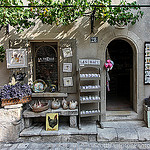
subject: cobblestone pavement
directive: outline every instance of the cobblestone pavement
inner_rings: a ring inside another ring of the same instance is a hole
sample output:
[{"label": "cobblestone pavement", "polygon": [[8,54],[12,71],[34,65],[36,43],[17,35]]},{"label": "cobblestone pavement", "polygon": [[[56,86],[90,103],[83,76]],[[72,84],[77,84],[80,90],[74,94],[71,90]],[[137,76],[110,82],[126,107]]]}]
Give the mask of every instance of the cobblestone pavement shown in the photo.
[{"label": "cobblestone pavement", "polygon": [[15,143],[11,144],[1,143],[0,145],[0,149],[3,150],[149,150],[150,148],[150,142],[98,142],[93,142],[89,143],[85,142],[80,142],[76,143]]}]

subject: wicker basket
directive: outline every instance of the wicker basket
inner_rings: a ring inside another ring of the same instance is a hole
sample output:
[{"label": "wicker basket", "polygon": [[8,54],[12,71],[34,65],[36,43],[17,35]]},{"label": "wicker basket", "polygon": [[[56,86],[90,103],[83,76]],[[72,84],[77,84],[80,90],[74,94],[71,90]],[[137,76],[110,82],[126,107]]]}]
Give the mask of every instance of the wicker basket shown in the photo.
[{"label": "wicker basket", "polygon": [[36,113],[41,112],[47,110],[49,107],[48,103],[41,103],[45,106],[40,107],[36,107],[32,106],[32,111],[34,112],[38,112]]},{"label": "wicker basket", "polygon": [[2,103],[1,105],[2,107],[8,105],[12,105],[19,104],[26,103],[32,100],[31,97],[32,96],[26,96],[21,99],[16,98],[6,99],[1,99]]}]

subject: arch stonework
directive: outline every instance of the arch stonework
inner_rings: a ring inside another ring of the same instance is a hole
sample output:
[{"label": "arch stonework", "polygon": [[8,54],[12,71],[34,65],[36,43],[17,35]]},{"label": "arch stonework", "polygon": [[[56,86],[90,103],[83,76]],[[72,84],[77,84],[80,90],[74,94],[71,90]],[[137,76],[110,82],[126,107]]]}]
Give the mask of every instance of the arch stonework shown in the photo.
[{"label": "arch stonework", "polygon": [[[115,39],[119,39],[124,40],[128,42],[132,48],[133,52],[133,108],[134,110],[137,114],[137,119],[142,119],[143,117],[143,108],[144,90],[144,73],[143,69],[144,63],[144,42],[134,33],[128,30],[127,28],[123,29],[116,29],[116,28],[110,31],[110,29],[106,29],[106,31],[102,39],[99,43],[98,50],[97,52],[99,57],[102,61],[102,66],[103,66],[106,60],[106,49],[109,43]],[[104,68],[104,66],[102,69],[102,79],[101,84],[104,85],[101,93],[102,97],[102,102],[101,106],[102,114],[102,119],[103,121],[107,119],[106,116],[106,72]]]}]

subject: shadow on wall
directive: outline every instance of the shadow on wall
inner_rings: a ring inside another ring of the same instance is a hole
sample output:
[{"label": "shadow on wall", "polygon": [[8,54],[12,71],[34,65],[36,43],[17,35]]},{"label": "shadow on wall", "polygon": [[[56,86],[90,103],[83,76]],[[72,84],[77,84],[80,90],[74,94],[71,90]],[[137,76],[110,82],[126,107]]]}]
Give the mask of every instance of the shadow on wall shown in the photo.
[{"label": "shadow on wall", "polygon": [[[88,55],[92,53],[87,53],[86,49],[89,48],[89,44],[86,44],[89,42],[90,36],[93,36],[98,35],[102,28],[103,29],[105,28],[101,26],[104,24],[102,24],[98,21],[95,22],[94,33],[96,34],[91,34],[91,28],[90,21],[90,17],[82,17],[79,19],[75,22],[69,25],[58,25],[60,26],[54,25],[48,25],[42,24],[39,20],[35,20],[35,26],[18,33],[16,32],[15,28],[9,27],[9,33],[7,36],[4,27],[0,32],[0,33],[2,36],[0,39],[1,43],[0,44],[4,46],[6,49],[9,48],[9,39],[19,39],[38,40],[58,40],[67,38],[68,39],[77,39],[77,42],[79,46],[79,50],[80,48],[82,52],[82,54]],[[0,71],[0,78],[4,80],[0,80],[0,86],[5,84],[9,82],[9,70],[8,70],[6,65],[6,61],[2,62],[4,63],[0,63],[0,70],[4,70],[2,71]],[[93,50],[96,48],[94,47],[90,47],[91,50]]]}]

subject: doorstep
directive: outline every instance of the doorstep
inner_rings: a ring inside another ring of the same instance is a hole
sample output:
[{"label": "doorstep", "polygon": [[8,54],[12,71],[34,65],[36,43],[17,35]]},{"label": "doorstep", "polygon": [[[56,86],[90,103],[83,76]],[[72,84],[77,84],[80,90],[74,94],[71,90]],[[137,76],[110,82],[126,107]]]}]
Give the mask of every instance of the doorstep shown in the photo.
[{"label": "doorstep", "polygon": [[132,111],[106,111],[106,121],[117,121],[132,120],[138,120],[138,114],[136,112]]},{"label": "doorstep", "polygon": [[42,124],[35,124],[30,127],[23,130],[20,134],[20,139],[18,139],[25,142],[29,141],[36,142],[69,142],[86,141],[84,142],[91,141],[96,141],[97,135],[97,127],[96,123],[84,123],[86,124],[82,124],[81,129],[68,127],[68,125],[64,124],[60,124],[59,126],[59,130],[57,131],[46,131],[44,125]]}]

